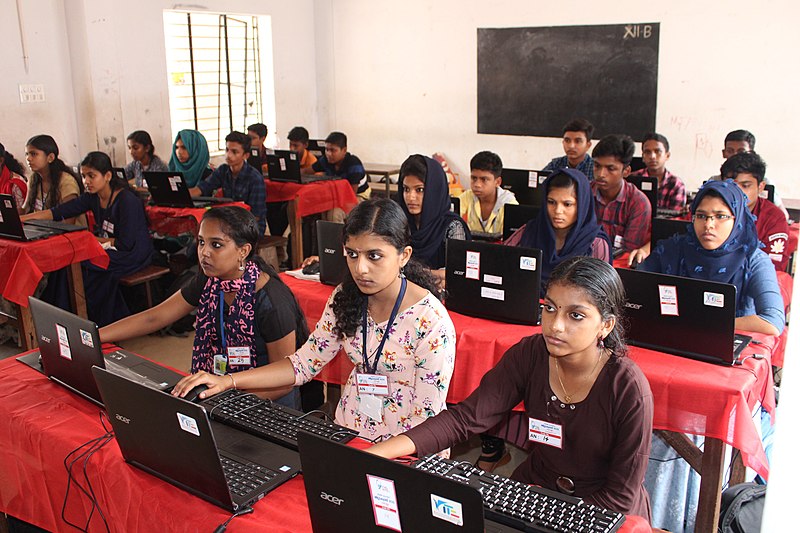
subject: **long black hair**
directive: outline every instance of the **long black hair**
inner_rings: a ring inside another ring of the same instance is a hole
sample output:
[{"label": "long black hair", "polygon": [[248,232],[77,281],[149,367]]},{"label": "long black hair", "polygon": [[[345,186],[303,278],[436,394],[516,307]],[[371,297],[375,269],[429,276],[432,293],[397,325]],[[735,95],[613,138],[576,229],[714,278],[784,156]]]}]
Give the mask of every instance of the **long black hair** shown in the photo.
[{"label": "long black hair", "polygon": [[25,172],[23,166],[16,159],[13,155],[5,150],[4,146],[0,142],[0,159],[3,159],[3,163],[0,167],[4,166],[10,170],[10,172],[17,174],[25,178]]},{"label": "long black hair", "polygon": [[[395,201],[388,199],[362,202],[353,209],[347,218],[342,233],[342,241],[345,245],[350,237],[360,235],[371,234],[382,238],[399,252],[411,244],[411,237],[406,216],[401,207]],[[363,312],[367,303],[367,298],[357,287],[348,268],[345,273],[341,289],[334,297],[332,309],[336,318],[336,324],[333,331],[340,339],[354,335],[360,323]],[[408,280],[440,297],[436,279],[428,267],[411,257],[403,270]]]},{"label": "long black hair", "polygon": [[131,189],[127,181],[115,173],[110,158],[105,152],[94,151],[88,153],[80,163],[80,167],[88,167],[94,169],[102,174],[111,173],[111,179],[109,183],[112,192],[118,189]]},{"label": "long black hair", "polygon": [[127,140],[131,141],[131,140],[143,146],[147,147],[147,152],[150,158],[154,158],[154,147],[151,136],[147,131],[141,130],[137,130],[128,135]]},{"label": "long black hair", "polygon": [[[47,202],[44,206],[45,209],[51,208],[61,203],[60,192],[60,183],[63,173],[67,174],[76,180],[80,193],[84,190],[82,180],[58,157],[59,153],[59,149],[54,139],[50,135],[43,134],[32,137],[27,141],[26,146],[31,146],[45,153],[54,155],[54,160],[49,164],[49,168],[51,184]],[[34,172],[31,181],[29,190],[33,192],[33,196],[28,197],[35,198],[37,188],[42,186],[42,177],[38,172]]]},{"label": "long black hair", "polygon": [[603,341],[606,347],[611,351],[613,356],[621,357],[627,353],[627,345],[625,341],[625,332],[624,307],[626,299],[625,290],[615,269],[607,262],[595,258],[583,256],[576,256],[565,260],[553,269],[548,284],[548,289],[554,285],[571,286],[582,289],[598,310],[604,321],[612,318],[616,319],[615,326]]}]

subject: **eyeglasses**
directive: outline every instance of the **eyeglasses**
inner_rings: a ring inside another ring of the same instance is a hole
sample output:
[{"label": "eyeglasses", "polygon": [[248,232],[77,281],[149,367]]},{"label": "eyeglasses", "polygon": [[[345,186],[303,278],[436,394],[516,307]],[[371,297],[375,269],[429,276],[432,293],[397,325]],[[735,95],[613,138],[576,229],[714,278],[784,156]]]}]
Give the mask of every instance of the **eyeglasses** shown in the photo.
[{"label": "eyeglasses", "polygon": [[695,222],[699,221],[705,223],[708,219],[713,220],[717,222],[724,222],[728,220],[735,219],[735,216],[731,215],[723,214],[713,214],[709,215],[703,214],[696,214],[692,216],[692,221]]}]

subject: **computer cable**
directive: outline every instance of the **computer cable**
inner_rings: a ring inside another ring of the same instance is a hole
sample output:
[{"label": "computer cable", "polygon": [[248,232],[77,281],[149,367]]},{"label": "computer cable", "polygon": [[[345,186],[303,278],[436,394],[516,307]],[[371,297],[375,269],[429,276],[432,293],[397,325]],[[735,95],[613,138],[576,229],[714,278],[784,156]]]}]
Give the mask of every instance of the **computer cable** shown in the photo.
[{"label": "computer cable", "polygon": [[253,512],[253,507],[246,507],[239,510],[234,513],[223,523],[218,526],[214,531],[214,533],[223,533],[226,529],[229,523],[235,518],[242,515],[249,514]]}]

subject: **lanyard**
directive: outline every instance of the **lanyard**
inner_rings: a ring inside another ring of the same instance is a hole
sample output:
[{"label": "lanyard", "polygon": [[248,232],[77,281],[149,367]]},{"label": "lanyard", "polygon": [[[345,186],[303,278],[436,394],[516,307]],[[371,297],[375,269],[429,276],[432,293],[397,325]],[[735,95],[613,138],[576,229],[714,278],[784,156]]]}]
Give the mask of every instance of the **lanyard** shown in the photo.
[{"label": "lanyard", "polygon": [[225,324],[224,317],[224,292],[220,289],[219,296],[219,312],[220,322],[219,320],[221,337],[222,349],[223,355],[226,351],[226,338],[224,328]]},{"label": "lanyard", "polygon": [[362,354],[364,369],[367,373],[376,374],[379,359],[390,331],[394,324],[395,319],[399,310],[400,305],[405,295],[407,282],[406,277],[401,277],[401,287],[397,298],[387,323],[387,328],[383,336],[375,353],[374,362],[370,368],[369,359],[367,353],[367,309],[365,305],[362,317]]}]

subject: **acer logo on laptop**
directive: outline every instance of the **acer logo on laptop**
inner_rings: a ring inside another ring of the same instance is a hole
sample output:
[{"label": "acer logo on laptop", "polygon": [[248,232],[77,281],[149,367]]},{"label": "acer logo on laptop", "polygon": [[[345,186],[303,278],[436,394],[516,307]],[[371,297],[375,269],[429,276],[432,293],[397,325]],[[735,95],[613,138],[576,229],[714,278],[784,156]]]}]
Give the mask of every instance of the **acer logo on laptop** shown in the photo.
[{"label": "acer logo on laptop", "polygon": [[642,304],[638,304],[630,302],[625,302],[624,306],[631,309],[638,310],[642,308],[643,306]]},{"label": "acer logo on laptop", "polygon": [[115,414],[115,418],[120,421],[126,424],[128,424],[130,423],[130,419],[119,414]]},{"label": "acer logo on laptop", "polygon": [[51,339],[50,338],[45,336],[41,336],[40,338],[42,342],[49,343],[47,344],[51,343]]},{"label": "acer logo on laptop", "polygon": [[343,503],[344,499],[325,493],[327,492],[322,492],[321,491],[320,496],[322,499],[339,506]]},{"label": "acer logo on laptop", "polygon": [[465,271],[458,270],[454,270],[454,275],[461,276],[463,276],[465,273]]},{"label": "acer logo on laptop", "polygon": [[324,248],[324,253],[329,254],[335,254],[335,249],[329,248]]}]

